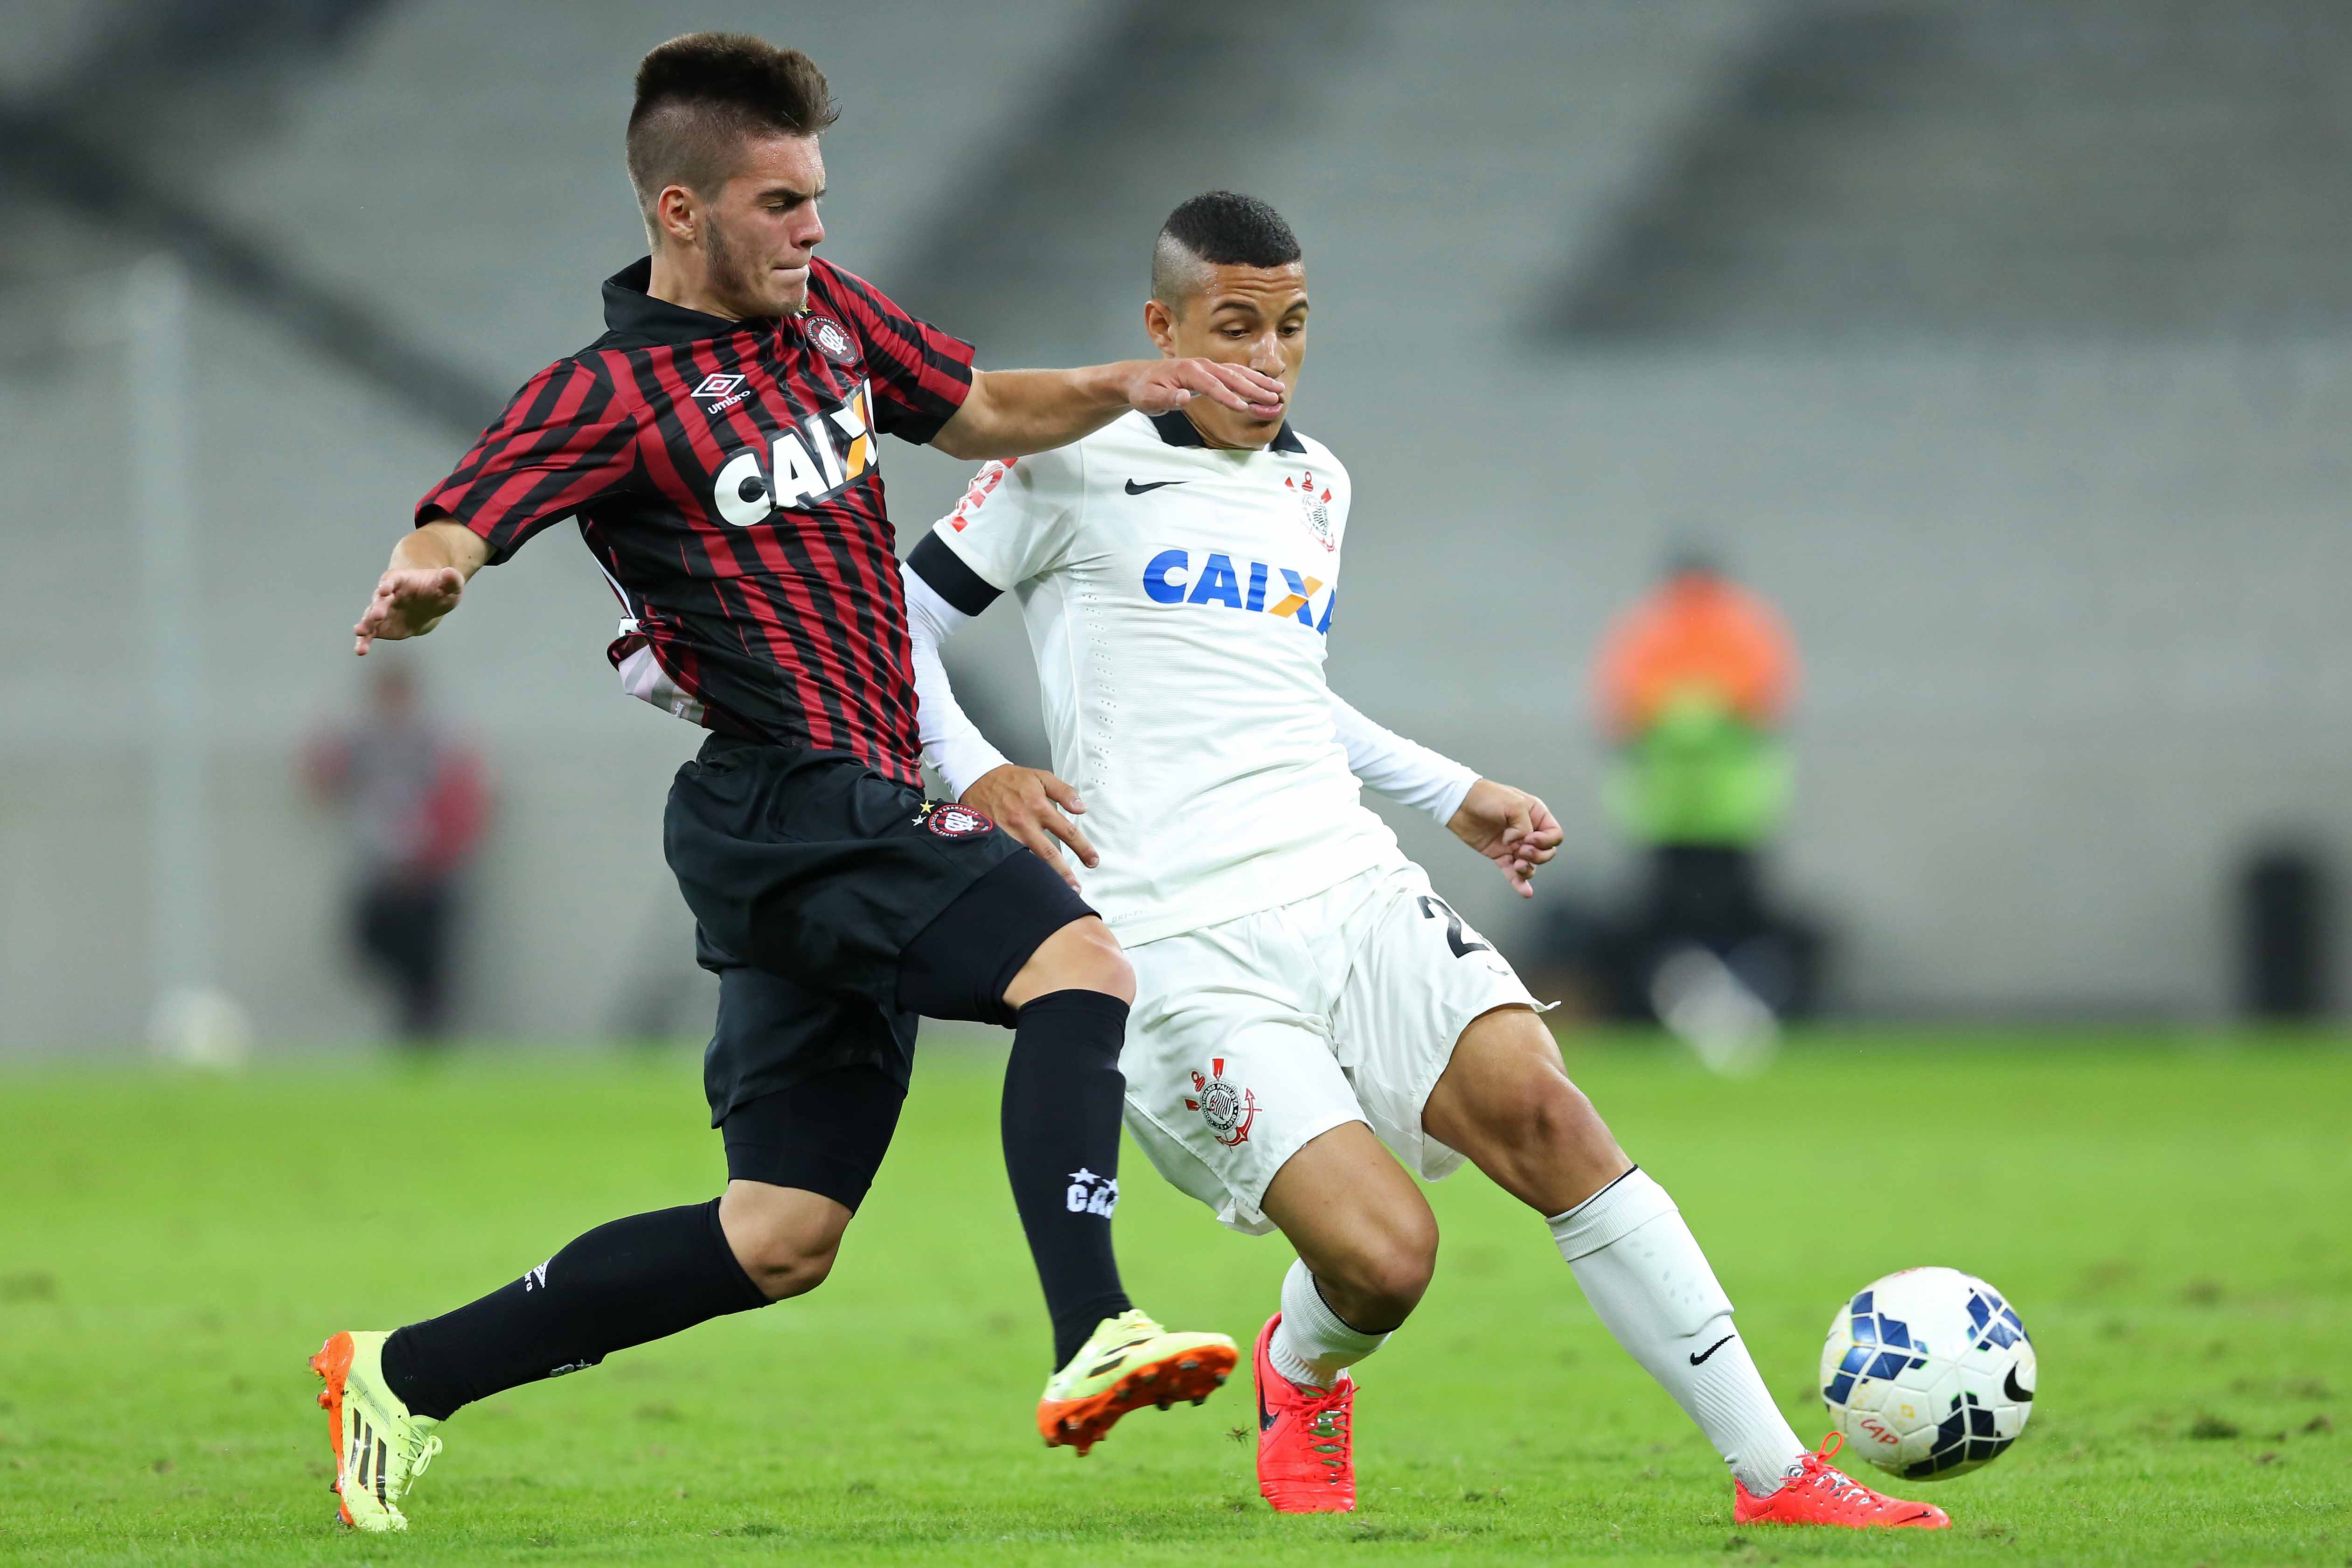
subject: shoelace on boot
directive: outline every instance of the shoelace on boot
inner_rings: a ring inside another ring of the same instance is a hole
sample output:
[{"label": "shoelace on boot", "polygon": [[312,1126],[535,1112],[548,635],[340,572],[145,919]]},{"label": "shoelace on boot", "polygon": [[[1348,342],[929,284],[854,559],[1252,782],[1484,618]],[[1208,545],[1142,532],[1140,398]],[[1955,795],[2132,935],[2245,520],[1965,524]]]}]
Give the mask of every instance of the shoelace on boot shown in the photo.
[{"label": "shoelace on boot", "polygon": [[1844,1446],[1842,1433],[1833,1431],[1826,1435],[1819,1450],[1802,1456],[1798,1462],[1798,1473],[1789,1484],[1803,1485],[1824,1490],[1832,1501],[1848,1500],[1866,1506],[1885,1506],[1892,1500],[1853,1479],[1830,1466],[1830,1461]]},{"label": "shoelace on boot", "polygon": [[405,1483],[403,1488],[403,1494],[425,1471],[434,1458],[442,1450],[443,1443],[439,1436],[434,1436],[415,1446],[414,1451],[410,1454]]},{"label": "shoelace on boot", "polygon": [[1336,1384],[1329,1394],[1307,1406],[1301,1414],[1301,1426],[1320,1441],[1309,1445],[1310,1450],[1318,1456],[1318,1462],[1337,1471],[1347,1466],[1351,1442],[1351,1416],[1343,1395],[1348,1391],[1345,1384]]}]

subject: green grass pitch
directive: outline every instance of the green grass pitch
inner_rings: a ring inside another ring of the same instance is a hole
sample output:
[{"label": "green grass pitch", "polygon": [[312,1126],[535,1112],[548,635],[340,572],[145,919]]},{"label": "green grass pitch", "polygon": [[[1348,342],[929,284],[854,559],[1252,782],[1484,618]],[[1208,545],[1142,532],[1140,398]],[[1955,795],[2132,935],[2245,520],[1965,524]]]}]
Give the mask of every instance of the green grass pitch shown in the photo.
[{"label": "green grass pitch", "polygon": [[[1954,1514],[1946,1535],[1734,1531],[1727,1481],[1709,1448],[1598,1327],[1539,1224],[1468,1171],[1432,1190],[1444,1235],[1438,1280],[1415,1321],[1363,1372],[1355,1516],[1276,1519],[1255,1498],[1245,1379],[1202,1407],[1133,1415],[1088,1460],[1041,1447],[1030,1425],[1046,1360],[1045,1329],[995,1151],[995,1058],[969,1046],[927,1056],[892,1158],[825,1289],[486,1403],[454,1420],[403,1539],[348,1538],[331,1527],[324,1425],[303,1360],[332,1328],[393,1326],[509,1279],[594,1222],[711,1194],[720,1172],[689,1055],[466,1054],[445,1065],[270,1066],[230,1079],[119,1068],[0,1074],[0,1561],[37,1563],[2347,1563],[2352,1542],[2352,1055],[2339,1044],[1822,1036],[1801,1041],[1760,1082],[1718,1082],[1653,1040],[1570,1041],[1569,1061],[1632,1152],[1674,1192],[1734,1297],[1757,1358],[1801,1434],[1826,1427],[1811,1382],[1822,1333],[1837,1302],[1882,1271],[1936,1261],[1986,1274],[2017,1303],[2041,1350],[2041,1404],[2021,1443],[1984,1473],[1915,1489]],[[1237,1237],[1158,1181],[1130,1147],[1118,1233],[1134,1295],[1169,1322],[1253,1334],[1289,1259],[1279,1240]]]}]

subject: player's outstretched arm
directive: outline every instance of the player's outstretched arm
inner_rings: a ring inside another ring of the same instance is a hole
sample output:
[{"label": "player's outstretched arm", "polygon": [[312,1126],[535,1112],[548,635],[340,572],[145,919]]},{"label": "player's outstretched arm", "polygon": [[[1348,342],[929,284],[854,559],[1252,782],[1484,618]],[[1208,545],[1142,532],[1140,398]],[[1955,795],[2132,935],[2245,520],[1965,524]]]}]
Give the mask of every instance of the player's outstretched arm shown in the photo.
[{"label": "player's outstretched arm", "polygon": [[460,601],[466,582],[488,561],[488,545],[463,524],[444,517],[417,527],[398,542],[369,603],[353,629],[355,656],[365,657],[373,639],[397,640],[428,634]]},{"label": "player's outstretched arm", "polygon": [[1129,361],[1070,370],[1018,370],[975,372],[964,403],[930,442],[950,456],[971,459],[1009,459],[1051,449],[1079,439],[1133,408],[1152,416],[1179,408],[1196,395],[1209,396],[1231,408],[1269,420],[1281,416],[1287,395],[1281,382],[1248,367],[1196,358]]},{"label": "player's outstretched arm", "polygon": [[1446,826],[1462,841],[1495,863],[1520,897],[1533,897],[1532,879],[1536,868],[1552,859],[1564,837],[1563,831],[1542,800],[1526,792],[1482,777],[1474,783]]},{"label": "player's outstretched arm", "polygon": [[1494,862],[1522,897],[1532,897],[1531,878],[1536,868],[1553,858],[1565,835],[1542,802],[1532,795],[1478,776],[1473,770],[1386,729],[1333,693],[1328,694],[1336,734],[1347,754],[1349,769],[1367,785],[1402,803],[1429,813],[1465,843]]}]

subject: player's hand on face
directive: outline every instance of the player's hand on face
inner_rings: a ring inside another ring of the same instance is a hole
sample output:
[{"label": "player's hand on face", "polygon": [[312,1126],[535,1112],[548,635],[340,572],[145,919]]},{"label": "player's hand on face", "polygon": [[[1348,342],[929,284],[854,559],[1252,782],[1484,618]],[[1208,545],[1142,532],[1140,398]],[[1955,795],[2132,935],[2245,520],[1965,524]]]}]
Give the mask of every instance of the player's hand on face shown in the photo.
[{"label": "player's hand on face", "polygon": [[1098,864],[1099,857],[1092,845],[1064,812],[1082,815],[1086,808],[1076,789],[1048,771],[1004,764],[982,775],[964,792],[961,802],[991,817],[998,826],[1046,861],[1074,889],[1079,885],[1060,851],[1064,844],[1090,869]]},{"label": "player's hand on face", "polygon": [[1264,420],[1281,416],[1288,392],[1278,379],[1248,366],[1202,359],[1169,359],[1135,362],[1136,372],[1128,390],[1131,406],[1150,416],[1177,409],[1195,395],[1205,395],[1230,408]]},{"label": "player's hand on face", "polygon": [[363,658],[373,639],[397,640],[423,635],[430,630],[457,605],[465,586],[465,575],[453,567],[398,568],[384,572],[366,609],[354,627],[355,654]]},{"label": "player's hand on face", "polygon": [[1542,801],[1526,792],[1483,778],[1475,783],[1447,826],[1465,844],[1495,863],[1520,897],[1533,897],[1532,879],[1535,869],[1554,858],[1565,834]]}]

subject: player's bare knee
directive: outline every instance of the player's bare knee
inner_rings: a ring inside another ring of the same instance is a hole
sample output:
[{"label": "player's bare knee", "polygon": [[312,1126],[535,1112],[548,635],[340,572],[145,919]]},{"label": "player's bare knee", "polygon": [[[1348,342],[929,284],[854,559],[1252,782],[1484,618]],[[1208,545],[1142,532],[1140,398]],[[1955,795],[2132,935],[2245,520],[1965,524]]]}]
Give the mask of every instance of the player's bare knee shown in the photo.
[{"label": "player's bare knee", "polygon": [[1137,994],[1137,978],[1131,963],[1114,942],[1109,950],[1091,970],[1087,987],[1106,994],[1131,1005]]},{"label": "player's bare knee", "polygon": [[[1329,1269],[1329,1277],[1348,1300],[1330,1303],[1343,1319],[1368,1332],[1385,1331],[1401,1323],[1417,1306],[1433,1277],[1439,1238],[1433,1215],[1425,1214],[1393,1215],[1393,1222],[1359,1238]],[[1328,1279],[1324,1268],[1316,1268],[1318,1282]]]},{"label": "player's bare knee", "polygon": [[1136,976],[1130,962],[1107,925],[1098,918],[1089,917],[1064,926],[1040,946],[1015,982],[1015,991],[1027,990],[1037,995],[1058,990],[1084,989],[1100,992],[1131,1005],[1136,992]]},{"label": "player's bare knee", "polygon": [[852,1214],[845,1205],[811,1192],[751,1181],[733,1181],[719,1205],[721,1231],[740,1268],[772,1302],[812,1291],[828,1277]]},{"label": "player's bare knee", "polygon": [[1528,1146],[1546,1150],[1576,1149],[1613,1144],[1610,1133],[1589,1098],[1559,1070],[1545,1067],[1530,1072],[1521,1104],[1521,1133]]},{"label": "player's bare knee", "polygon": [[738,1257],[753,1283],[773,1302],[815,1290],[828,1276],[838,1253],[838,1238],[815,1238],[782,1235],[763,1238],[747,1259],[739,1248]]},{"label": "player's bare knee", "polygon": [[1371,1292],[1387,1310],[1385,1315],[1400,1322],[1417,1307],[1433,1279],[1435,1264],[1434,1241],[1425,1249],[1409,1247],[1395,1247],[1381,1256],[1370,1282]]}]

